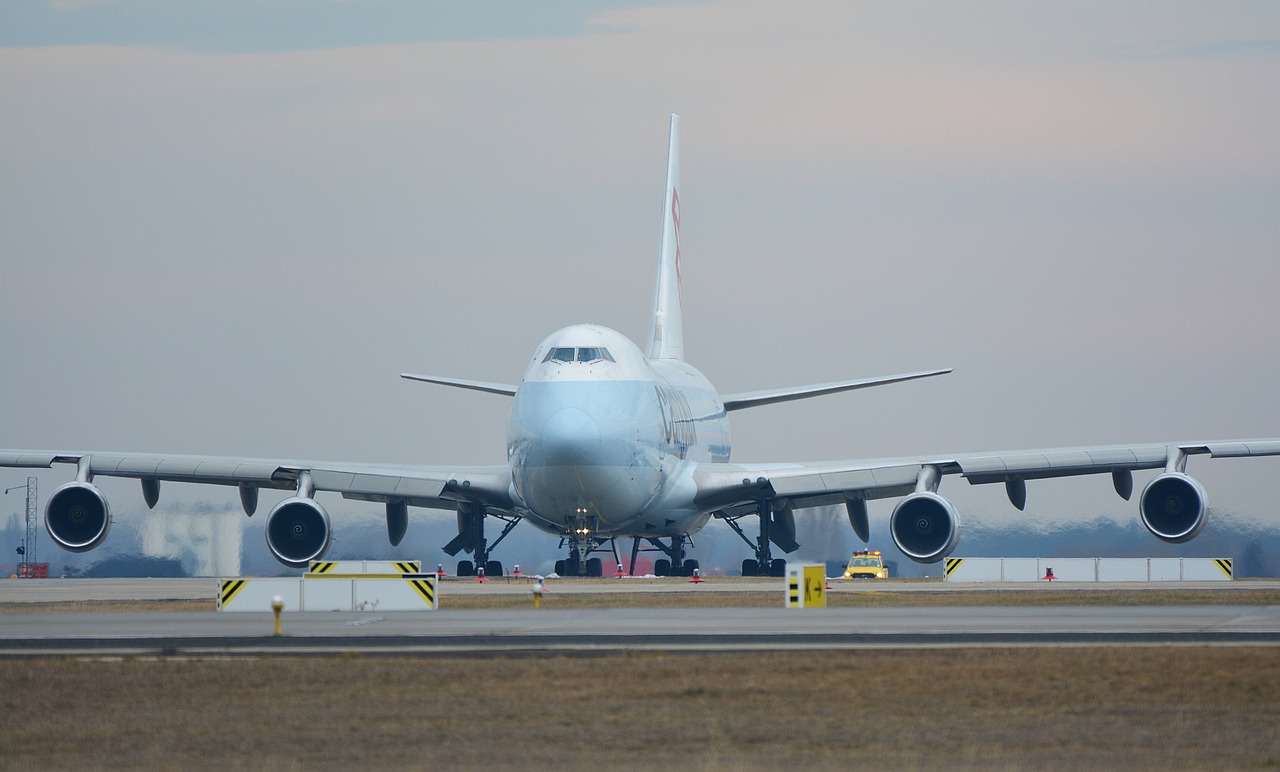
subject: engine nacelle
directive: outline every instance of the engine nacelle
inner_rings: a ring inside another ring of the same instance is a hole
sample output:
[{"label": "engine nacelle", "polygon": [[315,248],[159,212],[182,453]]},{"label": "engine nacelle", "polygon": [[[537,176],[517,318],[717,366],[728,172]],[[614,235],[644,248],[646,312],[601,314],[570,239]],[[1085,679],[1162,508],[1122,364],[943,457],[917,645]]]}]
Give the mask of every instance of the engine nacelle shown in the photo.
[{"label": "engine nacelle", "polygon": [[329,548],[332,536],[329,518],[326,511],[313,499],[302,497],[292,497],[277,504],[268,515],[266,526],[266,540],[271,553],[283,564],[296,568],[306,568],[310,561],[321,559]]},{"label": "engine nacelle", "polygon": [[915,561],[923,563],[937,562],[950,554],[957,545],[960,529],[958,512],[950,502],[935,493],[922,491],[908,495],[897,504],[890,517],[890,531],[894,542],[899,550]]},{"label": "engine nacelle", "polygon": [[1156,537],[1168,543],[1182,543],[1190,540],[1199,534],[1207,522],[1207,498],[1203,487],[1194,479],[1182,473],[1167,472],[1151,480],[1144,489],[1140,498],[1140,511],[1143,524]]},{"label": "engine nacelle", "polygon": [[106,537],[111,524],[111,520],[108,502],[100,490],[90,483],[74,481],[59,487],[47,502],[45,513],[46,528],[52,540],[62,548],[74,552],[83,552],[94,549],[101,544]]}]

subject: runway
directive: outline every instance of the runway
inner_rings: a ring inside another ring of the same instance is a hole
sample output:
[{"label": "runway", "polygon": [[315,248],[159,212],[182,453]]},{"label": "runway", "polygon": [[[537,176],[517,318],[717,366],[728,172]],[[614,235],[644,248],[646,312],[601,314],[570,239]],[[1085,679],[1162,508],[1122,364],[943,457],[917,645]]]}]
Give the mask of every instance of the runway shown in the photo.
[{"label": "runway", "polygon": [[[1125,606],[980,606],[870,607],[811,609],[757,608],[447,609],[432,612],[295,613],[283,615],[283,635],[275,638],[271,613],[163,612],[7,612],[0,616],[0,655],[66,654],[127,655],[325,654],[353,652],[372,654],[598,652],[620,650],[715,651],[973,646],[1214,644],[1219,645],[1280,645],[1280,606],[1244,605]],[[214,579],[194,580],[74,580],[42,586],[35,580],[0,585],[0,600],[9,610],[34,597],[47,601],[70,593],[79,598],[208,598],[214,590]],[[441,592],[528,592],[527,587],[495,583],[444,585]],[[599,592],[600,584],[556,584],[554,592]],[[687,586],[669,583],[630,587],[635,592],[684,590]],[[759,583],[724,584],[710,592],[733,592]],[[1275,582],[1249,583],[1249,588],[1274,588]],[[868,592],[860,585],[839,591]],[[605,586],[623,588],[627,581]]]}]

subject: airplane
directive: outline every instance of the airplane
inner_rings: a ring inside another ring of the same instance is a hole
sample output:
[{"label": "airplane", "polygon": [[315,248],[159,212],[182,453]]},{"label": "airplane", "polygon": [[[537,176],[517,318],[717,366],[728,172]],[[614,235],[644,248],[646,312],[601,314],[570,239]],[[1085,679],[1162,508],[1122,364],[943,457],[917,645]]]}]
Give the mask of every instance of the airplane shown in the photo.
[{"label": "airplane", "polygon": [[[733,411],[942,375],[948,368],[779,389],[722,395],[685,359],[681,298],[679,167],[679,115],[671,115],[657,275],[648,333],[641,347],[618,332],[596,324],[581,324],[554,331],[537,346],[518,386],[404,372],[408,380],[511,397],[506,464],[483,466],[419,466],[115,452],[0,450],[0,466],[26,468],[75,465],[77,474],[50,497],[45,508],[46,527],[55,544],[74,553],[93,549],[105,541],[111,524],[110,508],[94,477],[140,479],[145,504],[156,506],[162,481],[237,486],[245,515],[254,515],[260,488],[292,491],[267,514],[266,541],[272,556],[290,568],[324,558],[333,538],[331,519],[316,494],[331,491],[347,499],[384,504],[389,542],[397,546],[407,532],[409,507],[455,511],[459,533],[443,549],[471,556],[458,562],[458,575],[503,574],[492,552],[521,520],[558,537],[569,554],[554,565],[557,575],[602,575],[604,553],[621,565],[617,539],[631,537],[631,573],[641,548],[664,553],[653,565],[657,575],[692,575],[699,563],[689,556],[690,538],[713,518],[725,521],[752,550],[742,564],[743,575],[782,576],[786,562],[772,553],[796,551],[796,510],[843,505],[854,533],[865,543],[869,537],[868,500],[899,498],[888,519],[896,548],[918,563],[940,562],[957,547],[961,521],[955,505],[938,493],[942,478],[957,474],[972,484],[1003,484],[1012,506],[1024,510],[1028,479],[1109,473],[1115,491],[1127,501],[1132,496],[1134,470],[1161,470],[1144,488],[1137,503],[1142,524],[1162,542],[1183,543],[1199,534],[1207,522],[1207,496],[1201,484],[1186,474],[1187,459],[1194,455],[1229,458],[1280,454],[1280,439],[1205,441],[954,454],[807,463],[732,463],[729,418]],[[486,535],[490,518],[503,524],[492,543]],[[756,517],[756,530],[750,536],[740,521]]]}]

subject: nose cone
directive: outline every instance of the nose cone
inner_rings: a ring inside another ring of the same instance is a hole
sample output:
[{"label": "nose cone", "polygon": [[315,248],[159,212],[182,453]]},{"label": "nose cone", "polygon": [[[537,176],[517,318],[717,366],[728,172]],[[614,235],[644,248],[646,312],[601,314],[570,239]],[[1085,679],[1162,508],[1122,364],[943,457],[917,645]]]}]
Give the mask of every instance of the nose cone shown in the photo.
[{"label": "nose cone", "polygon": [[545,463],[574,465],[579,464],[588,464],[594,461],[599,453],[601,444],[601,433],[596,421],[585,412],[576,408],[564,408],[552,414],[545,423],[540,436]]}]

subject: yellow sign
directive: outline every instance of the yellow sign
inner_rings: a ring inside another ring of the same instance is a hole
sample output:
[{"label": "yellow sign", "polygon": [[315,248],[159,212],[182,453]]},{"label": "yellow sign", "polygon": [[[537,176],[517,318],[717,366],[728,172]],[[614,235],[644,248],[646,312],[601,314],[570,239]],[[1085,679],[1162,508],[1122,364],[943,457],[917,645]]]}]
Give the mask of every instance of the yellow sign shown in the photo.
[{"label": "yellow sign", "polygon": [[825,565],[817,564],[789,564],[787,568],[788,583],[786,608],[826,608],[826,586]]}]

